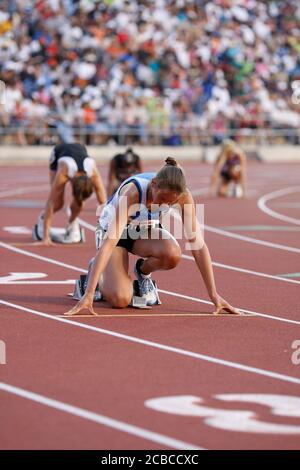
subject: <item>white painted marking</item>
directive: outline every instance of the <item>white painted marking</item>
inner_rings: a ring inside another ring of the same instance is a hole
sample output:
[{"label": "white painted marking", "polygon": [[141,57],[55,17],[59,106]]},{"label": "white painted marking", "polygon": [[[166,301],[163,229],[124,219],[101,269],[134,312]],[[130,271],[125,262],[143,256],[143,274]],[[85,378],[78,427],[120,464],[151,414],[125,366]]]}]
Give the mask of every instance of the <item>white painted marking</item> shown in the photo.
[{"label": "white painted marking", "polygon": [[215,364],[266,377],[295,384],[300,385],[300,378],[290,376],[267,370],[249,366],[243,364],[214,357],[171,346],[155,342],[109,330],[71,320],[68,318],[64,318],[52,315],[25,307],[20,305],[5,301],[0,299],[0,304],[38,316],[62,323],[113,337],[137,344],[177,354],[183,356]]},{"label": "white painted marking", "polygon": [[94,233],[95,233],[96,226],[94,226],[90,224],[82,219],[78,217],[77,219],[79,223],[82,227],[86,228]]},{"label": "white painted marking", "polygon": [[291,273],[281,274],[280,276],[288,278],[300,277],[300,272],[295,272],[297,273]]},{"label": "white painted marking", "polygon": [[74,279],[59,281],[25,281],[3,282],[0,277],[0,285],[74,285],[75,281]]},{"label": "white painted marking", "polygon": [[[185,318],[190,317],[205,317],[216,318],[227,316],[233,316],[227,313],[223,313],[216,315],[212,313],[193,313],[185,312],[183,313],[163,313],[159,314],[151,313],[137,314],[133,313],[125,314],[126,313],[118,314],[102,314],[104,315],[99,314],[96,316],[92,314],[76,314],[76,318],[82,317],[85,318],[114,318],[118,317],[122,318],[131,317],[131,318],[136,317],[142,318],[143,317],[147,317],[151,318],[156,317],[166,317],[164,318],[173,317],[181,317]],[[240,318],[246,315],[244,313],[240,315],[235,315],[234,318]],[[71,317],[67,317],[63,314],[58,316],[62,318],[73,318]],[[247,317],[255,317],[255,315],[247,315]],[[74,294],[69,295],[72,297]],[[145,310],[144,308],[140,310]]]},{"label": "white painted marking", "polygon": [[6,226],[2,228],[4,229],[3,230],[10,233],[15,234],[31,234],[32,232],[33,231],[24,226]]},{"label": "white painted marking", "polygon": [[266,204],[269,201],[285,195],[292,194],[296,192],[300,192],[300,186],[290,187],[275,191],[264,195],[258,200],[257,204],[260,210],[272,217],[280,220],[286,222],[293,224],[300,225],[300,219],[295,218],[287,216],[269,208]]},{"label": "white painted marking", "polygon": [[[238,307],[237,308],[241,311],[256,316],[274,320],[281,321],[281,322],[293,324],[300,325],[300,321],[287,319],[283,317],[280,317],[262,313]],[[213,303],[209,301],[182,294],[176,293],[169,291],[158,289],[159,292],[169,295],[185,299],[191,301],[202,303],[209,305],[213,305]]]},{"label": "white painted marking", "polygon": [[10,272],[8,276],[1,276],[0,279],[0,283],[2,284],[9,283],[14,281],[18,281],[32,279],[38,279],[47,277],[47,274],[43,273],[38,273],[18,272]]},{"label": "white painted marking", "polygon": [[300,397],[283,395],[265,394],[246,394],[221,394],[215,395],[218,399],[229,402],[236,401],[250,403],[248,402],[266,406],[272,408],[272,414],[279,416],[296,418],[300,418]]},{"label": "white painted marking", "polygon": [[2,340],[0,340],[0,365],[6,365],[6,343]]},{"label": "white painted marking", "polygon": [[82,273],[88,271],[81,268],[58,261],[27,251],[10,245],[0,241],[0,247],[4,248],[22,255],[37,259],[41,261],[43,261],[60,266],[65,268],[74,270]]},{"label": "white painted marking", "polygon": [[205,225],[205,230],[206,230],[213,233],[231,238],[237,239],[243,241],[271,248],[277,249],[294,253],[300,253],[300,248],[293,247],[281,244],[274,243],[259,239],[242,235],[235,233],[229,232],[225,230],[213,227],[206,224]]},{"label": "white painted marking", "polygon": [[[299,281],[292,279],[288,279],[278,276],[272,275],[265,273],[254,271],[230,265],[228,265],[216,262],[212,262],[213,266],[221,268],[235,271],[247,274],[256,275],[254,276],[262,277],[279,281],[287,281],[285,280],[291,281],[291,280],[296,284],[300,284],[300,281]],[[194,261],[193,257],[188,255],[182,254],[182,258]]]},{"label": "white painted marking", "polygon": [[[248,410],[231,410],[218,408],[214,408],[203,405],[204,401],[201,397],[185,395],[179,396],[161,397],[148,400],[145,402],[145,406],[160,412],[184,416],[202,417],[205,424],[219,429],[238,432],[253,433],[276,434],[290,435],[295,434],[300,434],[300,425],[284,424],[280,424],[273,422],[267,422],[260,420],[258,414]],[[266,394],[223,394],[214,396],[217,399],[228,402],[243,402],[262,405],[269,407],[273,415],[296,418],[300,416],[300,398],[293,396],[276,395]]]},{"label": "white painted marking", "polygon": [[99,424],[137,437],[143,439],[176,449],[204,450],[204,448],[154,432],[144,428],[140,427],[97,413],[63,402],[50,398],[46,396],[29,391],[6,383],[0,382],[0,390],[20,397],[62,412]]},{"label": "white painted marking", "polygon": [[13,196],[20,194],[23,194],[35,192],[40,192],[45,191],[45,190],[50,188],[49,183],[48,185],[44,185],[28,187],[21,188],[5,191],[0,192],[0,198],[3,198]]},{"label": "white painted marking", "polygon": [[[286,245],[274,243],[259,239],[238,234],[234,233],[205,224],[204,230],[224,236],[259,245],[264,246],[271,248],[287,251],[295,253],[300,253],[300,248],[293,247]],[[195,190],[191,191],[192,196],[197,196],[203,193],[203,189],[201,190]]]}]

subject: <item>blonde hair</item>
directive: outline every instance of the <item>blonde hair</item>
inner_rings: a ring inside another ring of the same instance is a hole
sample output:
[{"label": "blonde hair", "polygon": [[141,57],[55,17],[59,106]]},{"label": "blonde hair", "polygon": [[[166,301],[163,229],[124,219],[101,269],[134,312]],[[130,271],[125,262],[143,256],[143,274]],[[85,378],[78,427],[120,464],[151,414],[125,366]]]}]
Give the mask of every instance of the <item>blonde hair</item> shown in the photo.
[{"label": "blonde hair", "polygon": [[226,157],[228,154],[233,152],[237,150],[237,146],[235,142],[234,141],[230,139],[227,139],[223,142],[222,147],[222,151],[225,153]]},{"label": "blonde hair", "polygon": [[181,194],[186,191],[186,179],[184,173],[182,169],[174,158],[169,157],[165,160],[165,164],[162,168],[157,174],[155,180],[156,178],[157,185],[159,189],[165,189],[171,191]]}]

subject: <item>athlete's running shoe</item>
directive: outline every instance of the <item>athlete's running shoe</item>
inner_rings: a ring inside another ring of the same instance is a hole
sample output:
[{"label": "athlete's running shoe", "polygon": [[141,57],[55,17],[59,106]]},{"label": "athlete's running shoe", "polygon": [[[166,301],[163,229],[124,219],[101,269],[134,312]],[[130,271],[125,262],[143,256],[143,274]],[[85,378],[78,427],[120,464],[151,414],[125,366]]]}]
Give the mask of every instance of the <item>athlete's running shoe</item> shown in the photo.
[{"label": "athlete's running shoe", "polygon": [[70,244],[75,243],[81,243],[85,241],[85,239],[84,230],[82,229],[77,221],[75,221],[68,225],[68,226],[62,242],[67,244],[70,243]]},{"label": "athlete's running shoe", "polygon": [[156,284],[151,278],[151,274],[145,276],[141,271],[141,265],[145,259],[139,258],[135,265],[134,271],[137,278],[139,291],[139,296],[145,299],[148,306],[161,304],[158,293],[157,289]]},{"label": "athlete's running shoe", "polygon": [[39,215],[38,219],[37,224],[34,225],[32,234],[33,238],[33,240],[38,241],[39,241],[43,240],[44,224],[44,214],[43,212]]},{"label": "athlete's running shoe", "polygon": [[[88,275],[80,275],[80,279],[76,280],[73,296],[73,299],[77,300],[81,300],[85,293],[87,288],[88,281],[90,274],[94,258],[92,258],[89,263],[88,271]],[[103,297],[100,290],[99,285],[98,283],[94,294],[94,301],[99,301],[103,300]]]}]

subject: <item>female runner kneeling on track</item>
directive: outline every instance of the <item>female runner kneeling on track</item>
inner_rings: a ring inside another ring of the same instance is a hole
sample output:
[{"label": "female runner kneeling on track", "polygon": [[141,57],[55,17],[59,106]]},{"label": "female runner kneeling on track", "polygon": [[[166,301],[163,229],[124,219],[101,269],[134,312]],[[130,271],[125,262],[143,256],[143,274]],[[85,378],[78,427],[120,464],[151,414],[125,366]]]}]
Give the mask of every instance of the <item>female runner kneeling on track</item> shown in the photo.
[{"label": "female runner kneeling on track", "polygon": [[[215,188],[219,179],[220,179],[217,195],[223,197],[233,196],[234,197],[240,197],[245,196],[246,172],[246,157],[243,151],[238,147],[234,141],[228,139],[223,142],[221,151],[215,162],[210,188],[210,194],[215,195]],[[229,194],[230,185],[234,186],[232,194]]]},{"label": "female runner kneeling on track", "polygon": [[[199,223],[197,222],[195,206],[193,198],[187,187],[184,173],[174,158],[167,158],[165,166],[157,173],[143,173],[132,177],[125,181],[103,209],[96,232],[97,247],[98,251],[89,269],[87,285],[83,296],[74,308],[65,313],[70,316],[77,314],[86,309],[91,313],[96,315],[93,306],[94,295],[98,284],[103,298],[116,308],[123,308],[130,305],[133,295],[133,284],[128,272],[129,258],[128,252],[140,257],[135,264],[135,274],[137,278],[140,294],[145,299],[147,305],[154,305],[159,303],[157,288],[151,277],[151,273],[160,270],[171,270],[179,263],[181,256],[181,251],[177,240],[159,224],[162,213],[168,211],[172,205],[177,204],[180,209],[187,242],[194,244],[191,249],[195,260],[201,274],[210,298],[215,306],[215,314],[220,313],[223,309],[232,314],[240,313],[217,293],[210,255],[207,247],[203,240]],[[142,236],[145,229],[151,234],[151,238]],[[151,225],[146,224],[151,219]]]}]

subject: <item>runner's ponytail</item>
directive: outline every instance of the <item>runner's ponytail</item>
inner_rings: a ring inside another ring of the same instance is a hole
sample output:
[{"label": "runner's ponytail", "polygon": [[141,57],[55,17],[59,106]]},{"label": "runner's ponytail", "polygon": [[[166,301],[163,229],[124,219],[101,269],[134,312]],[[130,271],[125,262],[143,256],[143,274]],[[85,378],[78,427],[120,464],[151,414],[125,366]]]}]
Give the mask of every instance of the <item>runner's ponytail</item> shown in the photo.
[{"label": "runner's ponytail", "polygon": [[176,192],[176,193],[181,194],[186,191],[186,181],[184,173],[182,169],[178,164],[175,158],[169,156],[165,161],[164,167],[157,173],[156,178],[157,185],[159,189],[163,189]]},{"label": "runner's ponytail", "polygon": [[171,157],[168,157],[165,161],[165,166],[173,166],[178,167],[178,164],[175,158]]}]

